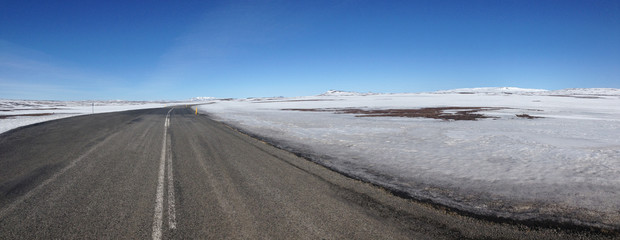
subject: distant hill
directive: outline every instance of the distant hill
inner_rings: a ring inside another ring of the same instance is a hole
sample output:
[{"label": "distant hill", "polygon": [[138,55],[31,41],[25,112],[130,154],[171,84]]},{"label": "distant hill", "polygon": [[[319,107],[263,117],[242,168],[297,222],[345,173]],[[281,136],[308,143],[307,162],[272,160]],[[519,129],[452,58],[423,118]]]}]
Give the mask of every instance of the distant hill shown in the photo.
[{"label": "distant hill", "polygon": [[612,88],[571,88],[567,89],[556,90],[545,92],[549,95],[586,95],[609,96],[620,96],[620,89]]},{"label": "distant hill", "polygon": [[444,94],[508,94],[531,95],[562,96],[620,96],[620,89],[610,88],[572,88],[557,90],[531,89],[512,87],[482,87],[480,88],[466,88],[447,90],[442,90],[433,92],[431,93]]},{"label": "distant hill", "polygon": [[432,93],[459,93],[463,94],[472,93],[482,93],[503,94],[501,93],[508,94],[532,93],[547,92],[549,90],[539,89],[530,89],[514,87],[483,87],[479,88],[464,88],[448,90],[441,90]]},{"label": "distant hill", "polygon": [[209,101],[217,99],[214,97],[193,97],[195,98],[191,98],[190,101]]},{"label": "distant hill", "polygon": [[361,96],[372,95],[376,95],[376,93],[364,93],[349,91],[334,90],[330,90],[323,93],[318,96]]}]

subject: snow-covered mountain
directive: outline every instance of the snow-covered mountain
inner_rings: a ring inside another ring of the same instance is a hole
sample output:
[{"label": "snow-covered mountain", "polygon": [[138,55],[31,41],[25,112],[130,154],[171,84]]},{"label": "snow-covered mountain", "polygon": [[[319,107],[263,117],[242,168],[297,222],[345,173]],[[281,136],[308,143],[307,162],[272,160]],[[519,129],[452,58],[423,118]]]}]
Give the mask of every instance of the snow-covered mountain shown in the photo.
[{"label": "snow-covered mountain", "polygon": [[446,90],[441,90],[432,93],[447,94],[451,93],[472,94],[477,93],[498,94],[514,94],[535,93],[539,93],[546,92],[549,90],[541,89],[530,89],[514,87],[482,87],[478,88],[465,88]]},{"label": "snow-covered mountain", "polygon": [[214,97],[193,97],[195,98],[191,98],[190,101],[194,102],[195,101],[209,101],[217,99]]},{"label": "snow-covered mountain", "polygon": [[[620,96],[620,89],[614,88],[572,88],[556,90],[537,89],[533,89],[513,87],[480,87],[476,88],[465,88],[442,90],[430,92],[432,94],[474,94],[497,95],[513,94],[518,95],[556,96]],[[377,95],[377,93],[363,93],[351,91],[333,90],[329,90],[317,96],[362,96]]]},{"label": "snow-covered mountain", "polygon": [[566,89],[556,90],[546,92],[545,96],[546,95],[587,95],[610,96],[620,96],[620,89],[612,88],[570,88]]},{"label": "snow-covered mountain", "polygon": [[374,93],[364,93],[349,91],[331,90],[330,90],[323,93],[318,96],[361,96],[374,95]]},{"label": "snow-covered mountain", "polygon": [[446,90],[431,92],[437,94],[488,94],[492,95],[503,94],[531,95],[548,96],[620,96],[620,89],[612,88],[572,88],[556,90],[535,89],[531,89],[512,87],[482,87],[478,88],[465,88]]}]

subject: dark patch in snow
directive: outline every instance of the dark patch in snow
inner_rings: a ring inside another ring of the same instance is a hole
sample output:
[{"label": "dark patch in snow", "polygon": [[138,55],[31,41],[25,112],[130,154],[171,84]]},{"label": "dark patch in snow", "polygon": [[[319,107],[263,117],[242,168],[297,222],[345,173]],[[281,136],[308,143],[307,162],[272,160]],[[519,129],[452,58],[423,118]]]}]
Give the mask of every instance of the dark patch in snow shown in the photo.
[{"label": "dark patch in snow", "polygon": [[570,97],[574,98],[589,99],[599,99],[602,97],[596,96],[579,95],[550,95],[548,96],[559,97]]},{"label": "dark patch in snow", "polygon": [[13,118],[13,117],[24,116],[43,116],[52,115],[55,113],[37,113],[35,114],[25,114],[9,115],[0,115],[0,119]]},{"label": "dark patch in snow", "polygon": [[539,118],[543,118],[538,116],[533,116],[526,114],[516,114],[517,117],[521,118],[534,119]]},{"label": "dark patch in snow", "polygon": [[41,110],[64,110],[69,108],[59,108],[53,107],[55,108],[26,108],[18,109],[4,110],[1,111],[24,111]]},{"label": "dark patch in snow", "polygon": [[[356,117],[398,117],[421,118],[426,118],[448,120],[474,120],[486,118],[494,118],[478,113],[480,111],[490,111],[495,110],[506,109],[508,108],[486,107],[436,107],[434,108],[406,109],[391,109],[369,110],[354,108],[336,108],[302,109],[284,109],[282,110],[295,111],[320,112],[331,112],[339,114],[356,114]],[[456,111],[453,113],[448,111]]]},{"label": "dark patch in snow", "polygon": [[308,99],[290,100],[278,100],[266,99],[262,99],[262,101],[256,101],[251,103],[270,103],[289,102],[308,102],[325,101],[341,101],[337,99]]}]

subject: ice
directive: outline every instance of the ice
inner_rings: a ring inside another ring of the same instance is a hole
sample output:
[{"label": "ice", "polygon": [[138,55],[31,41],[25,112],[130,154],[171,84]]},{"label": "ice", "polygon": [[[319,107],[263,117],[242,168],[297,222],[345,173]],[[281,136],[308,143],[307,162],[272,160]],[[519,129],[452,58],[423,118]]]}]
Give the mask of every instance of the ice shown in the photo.
[{"label": "ice", "polygon": [[[199,107],[217,119],[290,150],[309,156],[312,160],[348,175],[392,189],[405,192],[413,197],[480,214],[521,219],[546,219],[601,227],[620,228],[620,222],[620,142],[620,100],[615,89],[588,89],[556,91],[489,88],[483,89],[469,89],[465,94],[460,90],[414,94],[380,94],[360,95],[340,94],[278,99],[242,99],[230,101],[219,101]],[[428,107],[496,107],[501,109],[479,112],[492,117],[475,121],[449,121],[421,118],[383,117],[357,117],[353,114],[337,114],[332,112],[294,111],[281,109],[320,109],[351,108],[371,109],[422,108]],[[516,117],[519,113],[541,118],[531,119]],[[587,93],[596,97],[578,97]]]}]

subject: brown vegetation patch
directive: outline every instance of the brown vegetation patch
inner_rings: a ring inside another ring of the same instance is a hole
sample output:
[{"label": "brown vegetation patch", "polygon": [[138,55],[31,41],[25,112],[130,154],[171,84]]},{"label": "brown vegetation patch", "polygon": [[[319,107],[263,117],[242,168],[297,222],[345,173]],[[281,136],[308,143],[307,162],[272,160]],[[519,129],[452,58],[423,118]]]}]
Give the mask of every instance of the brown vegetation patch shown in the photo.
[{"label": "brown vegetation patch", "polygon": [[539,118],[543,118],[538,116],[533,116],[526,114],[516,114],[517,117],[521,118],[534,119]]},{"label": "brown vegetation patch", "polygon": [[53,115],[53,113],[37,113],[35,114],[25,114],[9,115],[0,115],[0,119],[4,119],[16,117],[21,116],[40,116]]},{"label": "brown vegetation patch", "polygon": [[252,103],[271,103],[288,102],[308,102],[327,101],[339,101],[336,99],[309,99],[291,100],[275,100],[267,99],[263,101],[257,101]]},{"label": "brown vegetation patch", "polygon": [[559,97],[570,97],[574,98],[589,99],[598,99],[602,97],[596,96],[580,95],[550,95],[548,96]]},{"label": "brown vegetation patch", "polygon": [[284,109],[282,110],[295,111],[320,112],[331,112],[339,114],[354,114],[358,117],[395,117],[426,118],[448,120],[475,120],[485,118],[493,118],[479,113],[479,111],[485,111],[505,109],[506,108],[478,107],[437,107],[435,108],[405,109],[390,109],[368,110],[353,108],[330,108],[308,109]]},{"label": "brown vegetation patch", "polygon": [[55,110],[62,110],[67,108],[59,108],[53,107],[55,108],[18,108],[14,109],[2,110],[0,111],[38,111]]}]

